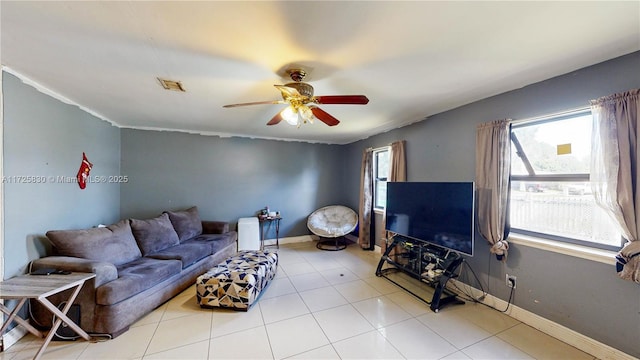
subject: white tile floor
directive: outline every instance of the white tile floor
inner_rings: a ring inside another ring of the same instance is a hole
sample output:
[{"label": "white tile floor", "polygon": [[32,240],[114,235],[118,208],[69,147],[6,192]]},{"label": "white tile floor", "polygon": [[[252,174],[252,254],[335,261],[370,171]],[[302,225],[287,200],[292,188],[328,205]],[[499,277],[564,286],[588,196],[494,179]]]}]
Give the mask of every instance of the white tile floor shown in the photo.
[{"label": "white tile floor", "polygon": [[[188,289],[134,324],[129,331],[115,339],[101,343],[75,342],[52,342],[43,358],[48,359],[593,359],[593,357],[494,310],[474,304],[447,307],[434,314],[426,305],[383,278],[377,278],[374,273],[380,255],[360,250],[354,243],[342,251],[333,252],[317,250],[312,242],[281,245],[279,252],[280,265],[276,277],[263,293],[261,299],[247,312],[201,309],[196,303],[194,286]],[[0,355],[0,360],[31,359],[42,341],[29,335]],[[417,286],[426,287],[416,281]]]}]

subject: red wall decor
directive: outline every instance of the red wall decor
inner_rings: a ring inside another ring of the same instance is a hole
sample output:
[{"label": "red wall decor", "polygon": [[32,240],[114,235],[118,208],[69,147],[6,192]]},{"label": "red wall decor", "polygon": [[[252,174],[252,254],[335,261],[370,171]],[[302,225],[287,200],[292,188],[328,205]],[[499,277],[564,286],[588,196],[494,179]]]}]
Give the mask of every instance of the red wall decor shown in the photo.
[{"label": "red wall decor", "polygon": [[87,180],[89,177],[90,170],[92,169],[93,164],[89,162],[84,152],[83,153],[83,159],[77,174],[77,179],[80,189],[85,189],[86,187]]}]

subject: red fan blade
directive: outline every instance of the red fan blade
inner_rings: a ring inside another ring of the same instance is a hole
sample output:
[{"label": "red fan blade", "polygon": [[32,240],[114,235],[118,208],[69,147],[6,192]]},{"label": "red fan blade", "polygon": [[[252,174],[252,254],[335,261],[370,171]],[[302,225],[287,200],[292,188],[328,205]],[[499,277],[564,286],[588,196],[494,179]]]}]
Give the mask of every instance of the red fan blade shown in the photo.
[{"label": "red fan blade", "polygon": [[362,95],[331,95],[327,96],[315,96],[315,102],[319,104],[354,104],[363,105],[368,104],[369,100],[366,96]]},{"label": "red fan blade", "polygon": [[282,121],[283,119],[281,115],[281,112],[279,112],[266,124],[269,125],[275,125]]},{"label": "red fan blade", "polygon": [[339,124],[339,120],[338,120],[334,117],[318,107],[310,107],[311,110],[314,116],[329,126],[334,126]]},{"label": "red fan blade", "polygon": [[246,103],[230,104],[222,106],[225,108],[230,108],[235,107],[252,105],[269,104],[284,104],[285,102],[281,100],[274,100],[272,101],[268,101],[250,102]]}]

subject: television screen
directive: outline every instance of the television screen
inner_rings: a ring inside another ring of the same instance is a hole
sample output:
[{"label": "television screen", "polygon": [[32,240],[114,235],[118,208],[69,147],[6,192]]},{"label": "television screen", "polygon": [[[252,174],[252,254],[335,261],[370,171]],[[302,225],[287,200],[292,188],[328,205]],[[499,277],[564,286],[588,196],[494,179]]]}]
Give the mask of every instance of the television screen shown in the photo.
[{"label": "television screen", "polygon": [[473,256],[474,231],[474,182],[388,182],[387,187],[386,220],[386,230],[408,237],[425,241],[432,244],[467,255]]}]

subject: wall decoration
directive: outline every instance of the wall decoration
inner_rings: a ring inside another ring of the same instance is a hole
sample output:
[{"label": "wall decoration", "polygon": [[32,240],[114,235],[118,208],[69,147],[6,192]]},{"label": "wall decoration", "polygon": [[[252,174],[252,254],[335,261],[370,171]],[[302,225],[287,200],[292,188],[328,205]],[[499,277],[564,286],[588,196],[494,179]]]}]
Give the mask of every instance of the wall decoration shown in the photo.
[{"label": "wall decoration", "polygon": [[89,177],[90,170],[92,169],[93,164],[89,162],[84,152],[83,153],[83,159],[80,167],[77,174],[77,179],[80,189],[85,189],[86,187],[87,180]]}]

